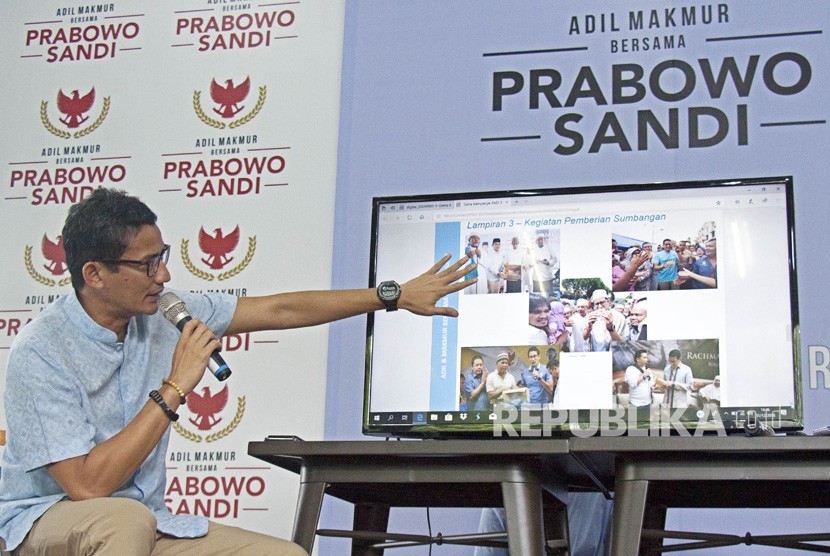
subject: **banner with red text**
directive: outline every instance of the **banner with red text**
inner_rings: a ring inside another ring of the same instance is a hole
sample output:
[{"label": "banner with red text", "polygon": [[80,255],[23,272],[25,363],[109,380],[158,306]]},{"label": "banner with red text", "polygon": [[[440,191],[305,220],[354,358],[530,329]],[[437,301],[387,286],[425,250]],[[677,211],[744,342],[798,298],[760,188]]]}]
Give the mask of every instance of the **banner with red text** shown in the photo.
[{"label": "banner with red text", "polygon": [[[257,3],[232,0],[191,0],[96,3],[45,2],[5,4],[0,22],[0,94],[5,104],[0,140],[0,252],[4,272],[0,294],[0,374],[4,375],[8,351],[19,329],[70,287],[62,246],[61,229],[68,207],[98,187],[119,188],[139,196],[157,213],[164,240],[171,245],[171,287],[195,291],[221,291],[248,296],[303,289],[326,289],[330,284],[343,8],[343,1],[307,0]],[[167,505],[172,511],[202,514],[223,522],[289,537],[298,484],[297,477],[247,456],[247,443],[270,434],[295,434],[307,439],[323,436],[327,329],[319,327],[301,331],[275,332],[222,338],[224,355],[235,374],[224,384],[209,376],[191,394],[172,433],[168,459]]]}]

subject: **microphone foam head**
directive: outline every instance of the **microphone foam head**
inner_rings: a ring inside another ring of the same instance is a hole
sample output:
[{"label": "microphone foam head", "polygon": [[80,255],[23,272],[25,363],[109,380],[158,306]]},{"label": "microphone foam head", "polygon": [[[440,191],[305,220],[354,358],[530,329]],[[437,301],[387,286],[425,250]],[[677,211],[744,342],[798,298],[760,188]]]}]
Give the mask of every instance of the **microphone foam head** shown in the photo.
[{"label": "microphone foam head", "polygon": [[183,313],[187,314],[185,303],[175,294],[171,292],[166,292],[159,298],[159,307],[165,318],[174,324],[177,322],[177,317]]}]

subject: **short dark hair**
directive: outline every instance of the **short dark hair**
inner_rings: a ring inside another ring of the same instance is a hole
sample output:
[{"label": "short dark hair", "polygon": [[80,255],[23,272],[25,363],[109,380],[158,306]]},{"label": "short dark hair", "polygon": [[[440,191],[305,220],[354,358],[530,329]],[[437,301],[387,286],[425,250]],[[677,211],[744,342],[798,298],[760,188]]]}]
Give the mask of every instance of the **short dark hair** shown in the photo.
[{"label": "short dark hair", "polygon": [[641,349],[639,349],[635,351],[634,356],[635,363],[637,359],[638,359],[643,355],[647,355],[647,350]]},{"label": "short dark hair", "polygon": [[559,362],[558,358],[554,357],[550,359],[549,359],[546,365],[547,370],[548,369],[552,369],[558,367],[559,367]]},{"label": "short dark hair", "polygon": [[544,306],[550,309],[550,304],[547,299],[543,296],[539,294],[535,293],[529,293],[529,312],[532,312]]},{"label": "short dark hair", "polygon": [[[120,258],[128,246],[129,242],[142,226],[156,224],[157,215],[146,205],[136,197],[131,196],[124,191],[100,187],[83,200],[70,207],[62,232],[66,261],[75,291],[80,291],[85,285],[82,270],[84,265],[89,261],[111,260]],[[117,265],[110,265],[109,268],[115,271]]]},{"label": "short dark hair", "polygon": [[675,357],[679,359],[681,358],[681,351],[678,349],[672,349],[669,353],[669,357]]},{"label": "short dark hair", "polygon": [[501,243],[501,242],[500,238],[494,238],[492,241],[492,243]]},{"label": "short dark hair", "polygon": [[483,356],[479,355],[476,355],[472,358],[471,363],[473,365],[474,365],[476,360],[481,360],[483,364],[484,360]]}]

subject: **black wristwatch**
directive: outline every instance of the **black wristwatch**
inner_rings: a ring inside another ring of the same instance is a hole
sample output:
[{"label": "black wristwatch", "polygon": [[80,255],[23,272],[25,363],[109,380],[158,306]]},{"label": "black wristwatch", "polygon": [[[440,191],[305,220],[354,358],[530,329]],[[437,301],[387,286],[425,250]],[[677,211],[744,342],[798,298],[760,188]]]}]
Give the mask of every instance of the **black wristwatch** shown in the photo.
[{"label": "black wristwatch", "polygon": [[395,311],[398,309],[397,304],[401,294],[401,287],[396,281],[384,281],[377,286],[377,293],[378,297],[385,306],[387,311]]}]

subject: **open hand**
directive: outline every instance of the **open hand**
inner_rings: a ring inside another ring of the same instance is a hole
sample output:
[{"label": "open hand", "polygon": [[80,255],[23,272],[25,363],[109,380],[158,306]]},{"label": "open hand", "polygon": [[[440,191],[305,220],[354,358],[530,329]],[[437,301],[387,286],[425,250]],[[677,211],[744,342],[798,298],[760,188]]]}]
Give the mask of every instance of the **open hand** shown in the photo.
[{"label": "open hand", "polygon": [[477,278],[459,281],[463,277],[473,271],[477,267],[476,263],[463,266],[469,261],[469,257],[463,257],[448,267],[442,270],[443,266],[450,260],[451,255],[447,254],[428,270],[419,276],[407,282],[401,286],[401,295],[398,306],[415,314],[424,316],[441,315],[454,317],[458,316],[457,310],[446,306],[436,306],[439,300],[449,294],[458,291],[477,282]]}]

